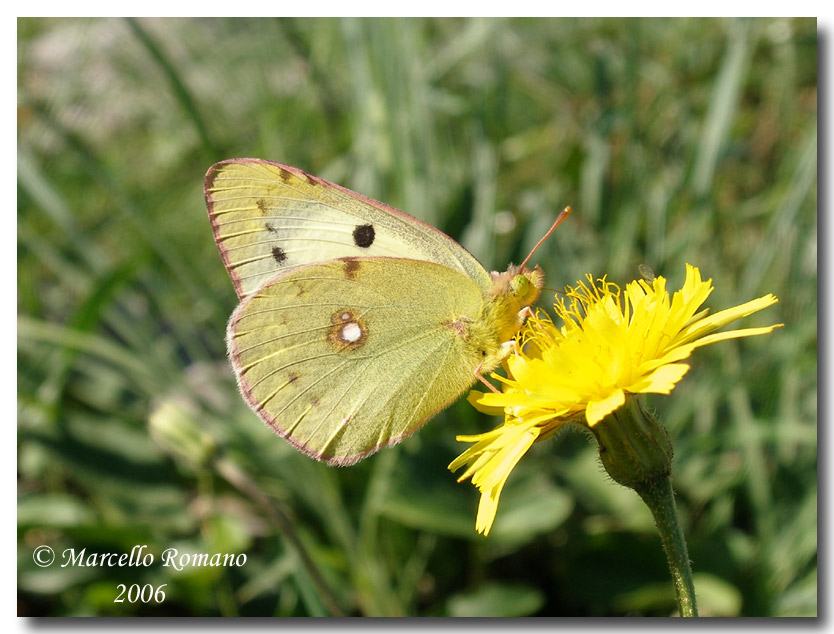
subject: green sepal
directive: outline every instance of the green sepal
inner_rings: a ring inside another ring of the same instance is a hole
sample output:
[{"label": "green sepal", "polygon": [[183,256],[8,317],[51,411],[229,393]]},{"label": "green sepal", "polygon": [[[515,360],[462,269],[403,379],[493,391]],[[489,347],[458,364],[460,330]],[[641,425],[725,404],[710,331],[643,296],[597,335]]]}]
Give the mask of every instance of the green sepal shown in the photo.
[{"label": "green sepal", "polygon": [[673,448],[668,432],[660,421],[644,407],[636,396],[628,395],[624,405],[592,427],[591,430],[598,442],[601,461],[608,474],[618,483],[633,489],[641,488],[649,483],[670,476],[673,453]]}]

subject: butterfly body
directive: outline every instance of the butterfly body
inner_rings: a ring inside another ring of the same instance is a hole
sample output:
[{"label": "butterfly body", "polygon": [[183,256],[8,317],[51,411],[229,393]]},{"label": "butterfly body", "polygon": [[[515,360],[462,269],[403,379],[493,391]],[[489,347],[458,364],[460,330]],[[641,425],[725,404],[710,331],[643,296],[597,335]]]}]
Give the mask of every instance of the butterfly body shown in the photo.
[{"label": "butterfly body", "polygon": [[348,465],[407,436],[456,399],[476,381],[476,372],[489,373],[508,353],[508,344],[523,323],[524,309],[536,299],[545,279],[539,268],[510,267],[506,273],[488,273],[465,249],[441,232],[401,212],[290,167],[253,159],[237,159],[216,164],[207,173],[205,193],[216,241],[241,301],[229,321],[227,336],[229,356],[245,401],[275,432],[312,457],[333,464]]}]

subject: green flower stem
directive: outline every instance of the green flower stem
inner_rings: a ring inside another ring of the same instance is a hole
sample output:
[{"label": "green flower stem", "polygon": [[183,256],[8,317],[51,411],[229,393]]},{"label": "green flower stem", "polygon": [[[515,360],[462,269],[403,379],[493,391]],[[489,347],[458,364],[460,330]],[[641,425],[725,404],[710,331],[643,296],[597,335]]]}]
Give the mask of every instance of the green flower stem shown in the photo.
[{"label": "green flower stem", "polygon": [[667,476],[660,476],[633,487],[651,510],[658,529],[673,579],[681,617],[698,617],[693,577],[685,540],[675,502],[671,479]]},{"label": "green flower stem", "polygon": [[675,502],[671,481],[673,449],[669,435],[659,419],[643,406],[637,397],[630,395],[622,406],[590,429],[599,443],[601,461],[608,474],[618,483],[636,491],[647,505],[652,513],[661,538],[673,579],[681,616],[697,616],[693,578],[685,540]]}]

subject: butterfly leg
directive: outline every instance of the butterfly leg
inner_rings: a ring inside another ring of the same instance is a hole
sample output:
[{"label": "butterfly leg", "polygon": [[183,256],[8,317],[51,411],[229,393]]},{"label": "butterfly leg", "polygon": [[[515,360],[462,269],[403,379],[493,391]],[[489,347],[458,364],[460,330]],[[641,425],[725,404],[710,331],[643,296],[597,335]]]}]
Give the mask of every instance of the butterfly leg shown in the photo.
[{"label": "butterfly leg", "polygon": [[483,364],[479,364],[477,368],[475,369],[474,374],[476,378],[486,386],[494,393],[499,393],[501,392],[497,389],[490,383],[485,379],[481,373],[481,369]]},{"label": "butterfly leg", "polygon": [[[509,341],[505,342],[500,345],[500,356],[503,360],[512,353],[516,352],[518,348],[517,343],[514,339]],[[494,393],[499,393],[501,392],[497,389],[482,376],[481,369],[484,363],[480,363],[474,372],[475,377],[489,388]]]},{"label": "butterfly leg", "polygon": [[519,323],[523,324],[526,320],[534,315],[534,313],[530,307],[531,306],[526,306],[519,311],[518,315]]},{"label": "butterfly leg", "polygon": [[511,354],[517,352],[518,346],[516,341],[517,340],[513,339],[508,341],[501,344],[500,349],[501,358],[503,359],[507,358]]}]

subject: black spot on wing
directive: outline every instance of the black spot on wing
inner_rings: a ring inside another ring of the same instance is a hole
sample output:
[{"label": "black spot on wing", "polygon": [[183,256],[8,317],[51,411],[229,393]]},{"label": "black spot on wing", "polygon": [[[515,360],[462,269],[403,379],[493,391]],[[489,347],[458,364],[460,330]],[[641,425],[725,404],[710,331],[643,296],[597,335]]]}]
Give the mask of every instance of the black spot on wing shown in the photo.
[{"label": "black spot on wing", "polygon": [[363,225],[357,225],[353,232],[354,243],[361,248],[368,248],[373,244],[375,237],[375,231],[373,225],[369,224],[365,224]]},{"label": "black spot on wing", "polygon": [[278,229],[273,225],[271,223],[267,223],[266,222],[265,227],[269,232],[274,233],[278,233]]},{"label": "black spot on wing", "polygon": [[280,264],[285,261],[287,257],[284,251],[279,247],[274,247],[272,250],[272,255],[276,262]]}]

